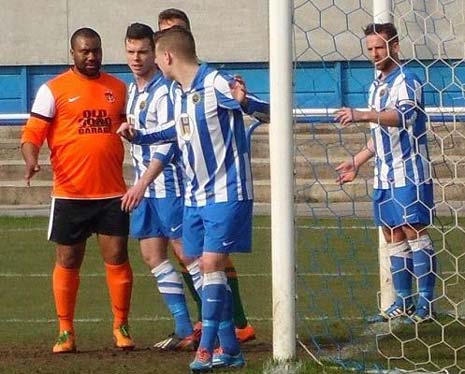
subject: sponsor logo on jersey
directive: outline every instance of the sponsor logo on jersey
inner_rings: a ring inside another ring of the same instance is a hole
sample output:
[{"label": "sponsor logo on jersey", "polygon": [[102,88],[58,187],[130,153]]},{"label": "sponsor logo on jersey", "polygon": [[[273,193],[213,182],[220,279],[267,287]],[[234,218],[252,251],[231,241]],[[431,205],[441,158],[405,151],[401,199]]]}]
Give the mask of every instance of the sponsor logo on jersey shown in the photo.
[{"label": "sponsor logo on jersey", "polygon": [[188,114],[184,113],[182,113],[179,117],[177,122],[178,130],[179,133],[182,139],[186,140],[184,141],[189,141],[192,135],[193,130],[192,127],[192,122]]},{"label": "sponsor logo on jersey", "polygon": [[106,109],[96,109],[92,110],[84,110],[82,114],[82,118],[79,119],[80,126],[78,130],[79,134],[91,134],[110,133],[111,131],[112,120],[108,115]]}]

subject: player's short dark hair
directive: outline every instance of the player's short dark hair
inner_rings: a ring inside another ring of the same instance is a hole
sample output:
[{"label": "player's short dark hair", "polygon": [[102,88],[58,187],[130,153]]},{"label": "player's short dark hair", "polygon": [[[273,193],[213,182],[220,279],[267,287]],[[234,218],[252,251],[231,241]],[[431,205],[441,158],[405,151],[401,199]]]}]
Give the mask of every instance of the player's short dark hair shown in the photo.
[{"label": "player's short dark hair", "polygon": [[125,38],[126,40],[131,39],[140,40],[144,39],[148,39],[150,43],[150,45],[153,51],[155,49],[154,34],[154,33],[153,29],[149,26],[145,24],[139,23],[131,23],[133,24],[129,25],[127,29]]},{"label": "player's short dark hair", "polygon": [[101,44],[101,39],[99,34],[94,30],[88,27],[84,27],[76,30],[72,35],[70,41],[71,48],[73,49],[77,38],[82,37],[90,39],[98,39]]},{"label": "player's short dark hair", "polygon": [[168,8],[159,13],[158,18],[158,25],[159,25],[164,21],[175,19],[178,19],[183,21],[186,25],[187,30],[189,31],[191,30],[189,18],[185,12],[179,9],[175,8]]},{"label": "player's short dark hair", "polygon": [[160,48],[163,50],[168,50],[173,52],[187,59],[197,59],[196,54],[196,50],[195,41],[193,36],[191,32],[183,27],[176,25],[168,29],[158,32],[156,36],[156,41],[157,49]]},{"label": "player's short dark hair", "polygon": [[364,30],[364,32],[365,36],[372,35],[384,34],[387,38],[387,41],[390,43],[396,42],[397,44],[399,41],[399,39],[397,30],[393,24],[391,23],[370,23]]}]

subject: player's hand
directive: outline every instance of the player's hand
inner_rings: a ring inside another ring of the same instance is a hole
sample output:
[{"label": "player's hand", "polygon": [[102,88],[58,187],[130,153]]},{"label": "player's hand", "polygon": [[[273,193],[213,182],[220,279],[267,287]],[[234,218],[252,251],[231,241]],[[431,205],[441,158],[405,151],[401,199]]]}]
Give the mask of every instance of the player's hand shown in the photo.
[{"label": "player's hand", "polygon": [[336,111],[335,115],[335,119],[344,127],[349,125],[360,120],[359,116],[360,112],[351,108],[343,107]]},{"label": "player's hand", "polygon": [[135,185],[128,189],[128,190],[122,198],[121,201],[121,210],[125,211],[126,212],[130,212],[138,206],[144,197],[145,187],[141,186],[140,184],[136,183]]},{"label": "player's hand", "polygon": [[34,176],[36,174],[40,171],[40,165],[36,162],[29,161],[31,162],[26,162],[25,171],[25,175],[24,177],[26,181],[26,185],[29,187],[30,186],[30,182],[31,180]]},{"label": "player's hand", "polygon": [[240,103],[242,105],[247,105],[247,91],[246,87],[245,82],[241,76],[237,75],[235,77],[234,75],[234,80],[229,83],[230,90],[232,95],[234,99]]},{"label": "player's hand", "polygon": [[349,161],[345,161],[338,165],[335,169],[338,173],[338,177],[335,181],[341,185],[345,183],[352,182],[356,177],[358,172],[358,168],[353,164],[355,163],[351,160]]},{"label": "player's hand", "polygon": [[120,126],[116,132],[118,134],[129,141],[132,141],[135,135],[135,131],[134,126],[127,122],[123,122]]}]

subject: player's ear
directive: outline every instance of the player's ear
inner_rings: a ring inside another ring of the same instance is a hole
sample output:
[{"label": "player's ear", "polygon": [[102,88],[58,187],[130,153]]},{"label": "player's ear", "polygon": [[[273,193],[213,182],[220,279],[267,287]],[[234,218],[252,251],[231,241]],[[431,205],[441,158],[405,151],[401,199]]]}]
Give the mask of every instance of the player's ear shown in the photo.
[{"label": "player's ear", "polygon": [[164,54],[165,61],[170,65],[172,64],[173,60],[173,54],[168,51],[165,51]]},{"label": "player's ear", "polygon": [[398,55],[400,52],[400,45],[399,41],[393,41],[391,44],[391,49],[394,54]]}]

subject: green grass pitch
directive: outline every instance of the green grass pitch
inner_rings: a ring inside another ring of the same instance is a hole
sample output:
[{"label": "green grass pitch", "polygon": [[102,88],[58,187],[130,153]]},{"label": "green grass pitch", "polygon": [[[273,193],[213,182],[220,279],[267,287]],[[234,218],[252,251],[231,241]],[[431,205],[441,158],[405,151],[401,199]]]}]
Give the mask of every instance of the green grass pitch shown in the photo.
[{"label": "green grass pitch", "polygon": [[[171,332],[172,322],[155,288],[154,281],[140,258],[136,242],[130,241],[130,256],[135,275],[130,324],[138,348],[132,352],[119,352],[112,348],[111,331],[111,315],[102,262],[94,238],[90,239],[81,274],[81,284],[76,312],[76,333],[79,352],[74,355],[54,356],[50,353],[57,331],[51,288],[51,275],[54,259],[54,246],[46,240],[47,219],[0,217],[1,234],[0,269],[0,331],[0,373],[53,373],[57,372],[80,373],[186,373],[192,353],[161,353],[150,349],[153,344]],[[298,356],[303,363],[302,373],[344,373],[334,362],[346,367],[413,367],[417,364],[433,369],[439,365],[451,365],[454,361],[461,367],[465,367],[465,349],[461,348],[465,330],[462,320],[440,315],[438,322],[418,327],[390,326],[370,327],[363,321],[366,316],[376,312],[376,293],[378,289],[376,233],[369,220],[347,219],[300,219],[296,222],[297,258],[297,330],[299,340],[326,365],[324,369],[315,364],[303,350],[298,349]],[[237,255],[233,257],[239,274],[242,297],[250,322],[257,329],[258,339],[243,345],[247,366],[241,373],[262,373],[272,357],[271,248],[270,221],[268,217],[254,217],[254,247],[252,255]],[[463,222],[454,223],[443,219],[432,235],[439,251],[441,279],[438,283],[438,294],[445,290],[447,297],[438,298],[437,306],[443,313],[461,309],[465,283],[461,276],[453,273],[456,266],[462,269],[460,255],[464,243]],[[195,309],[191,303],[191,314],[195,317]]]}]

